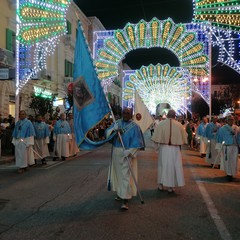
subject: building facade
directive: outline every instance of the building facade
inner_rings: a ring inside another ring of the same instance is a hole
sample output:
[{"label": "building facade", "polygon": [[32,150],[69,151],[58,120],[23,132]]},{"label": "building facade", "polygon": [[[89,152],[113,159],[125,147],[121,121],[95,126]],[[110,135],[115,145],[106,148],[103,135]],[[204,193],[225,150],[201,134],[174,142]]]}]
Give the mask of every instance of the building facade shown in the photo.
[{"label": "building facade", "polygon": [[[76,4],[72,1],[69,7],[66,18],[67,34],[61,37],[60,41],[52,55],[47,57],[46,63],[47,68],[40,72],[25,85],[22,89],[20,93],[19,109],[26,110],[29,115],[33,115],[34,114],[33,110],[29,109],[29,104],[31,100],[31,95],[40,93],[52,94],[56,97],[55,106],[60,107],[62,113],[65,111],[65,101],[67,94],[67,87],[69,83],[73,82],[74,51],[76,42],[78,23],[80,20],[90,47],[92,49],[94,38],[94,31],[104,30],[104,27],[96,17],[86,17]],[[1,0],[0,29],[1,34],[0,41],[0,112],[2,117],[6,117],[10,114],[15,117],[15,64],[16,17],[16,0]],[[121,104],[121,92],[119,84],[112,84],[113,86],[109,87],[108,91],[114,91],[114,99]]]}]

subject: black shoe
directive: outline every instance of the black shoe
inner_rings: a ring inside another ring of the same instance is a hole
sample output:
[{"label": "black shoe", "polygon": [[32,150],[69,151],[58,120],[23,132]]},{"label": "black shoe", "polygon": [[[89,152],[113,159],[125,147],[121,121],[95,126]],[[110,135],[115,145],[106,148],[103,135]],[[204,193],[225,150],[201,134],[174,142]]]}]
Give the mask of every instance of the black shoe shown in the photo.
[{"label": "black shoe", "polygon": [[227,175],[227,180],[229,181],[233,181],[233,177],[231,175]]},{"label": "black shoe", "polygon": [[62,157],[62,161],[65,161],[66,159],[66,157]]},{"label": "black shoe", "polygon": [[57,157],[53,157],[53,161],[56,161],[57,159]]},{"label": "black shoe", "polygon": [[46,165],[47,163],[44,157],[42,160],[42,165]]}]

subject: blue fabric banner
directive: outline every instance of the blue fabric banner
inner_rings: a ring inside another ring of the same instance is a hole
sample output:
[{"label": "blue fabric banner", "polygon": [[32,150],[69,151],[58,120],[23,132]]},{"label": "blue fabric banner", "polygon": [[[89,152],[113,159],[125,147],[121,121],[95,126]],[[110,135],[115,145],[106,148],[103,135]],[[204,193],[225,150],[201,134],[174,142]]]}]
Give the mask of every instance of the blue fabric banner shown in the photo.
[{"label": "blue fabric banner", "polygon": [[99,80],[97,76],[96,72],[90,52],[89,48],[82,30],[80,23],[79,22],[78,30],[78,34],[76,42],[75,50],[74,63],[74,79],[73,88],[74,110],[74,129],[77,143],[80,149],[84,150],[88,150],[93,149],[107,141],[95,142],[91,141],[86,138],[88,131],[101,121],[110,111],[103,89]]}]

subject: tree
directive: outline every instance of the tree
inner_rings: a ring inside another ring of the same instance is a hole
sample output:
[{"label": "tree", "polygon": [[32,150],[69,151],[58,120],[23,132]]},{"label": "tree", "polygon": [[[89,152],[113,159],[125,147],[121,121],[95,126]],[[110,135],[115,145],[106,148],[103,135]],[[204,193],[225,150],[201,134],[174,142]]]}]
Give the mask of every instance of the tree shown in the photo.
[{"label": "tree", "polygon": [[51,98],[45,98],[40,95],[37,96],[33,94],[31,97],[31,101],[29,105],[29,108],[33,109],[35,114],[35,115],[40,114],[43,116],[44,116],[48,113],[50,117],[51,118],[52,118],[54,110],[53,107],[54,96],[53,94]]}]

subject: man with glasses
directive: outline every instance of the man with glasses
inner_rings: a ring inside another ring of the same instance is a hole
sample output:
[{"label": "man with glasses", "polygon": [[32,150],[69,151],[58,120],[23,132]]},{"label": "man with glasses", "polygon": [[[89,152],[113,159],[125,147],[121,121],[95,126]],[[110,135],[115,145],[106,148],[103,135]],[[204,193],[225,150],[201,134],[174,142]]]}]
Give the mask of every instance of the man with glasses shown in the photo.
[{"label": "man with glasses", "polygon": [[[117,133],[114,137],[112,141],[113,148],[112,151],[112,162],[109,171],[109,180],[111,183],[111,190],[117,193],[116,201],[122,201],[121,210],[128,210],[128,202],[131,198],[137,194],[137,187],[134,181],[132,174],[133,173],[136,180],[138,170],[137,169],[137,151],[144,148],[145,146],[143,135],[140,127],[136,123],[132,121],[132,113],[130,108],[124,108],[123,111],[123,115],[122,119],[118,120],[114,125],[107,130],[107,136],[110,135],[113,130]],[[130,170],[129,164],[131,164],[131,168]],[[123,142],[124,148],[122,145]]]}]

